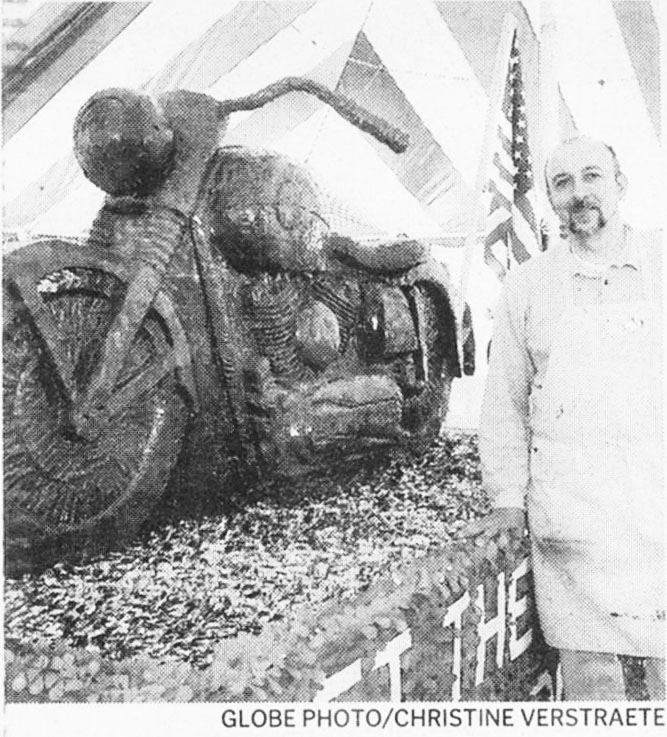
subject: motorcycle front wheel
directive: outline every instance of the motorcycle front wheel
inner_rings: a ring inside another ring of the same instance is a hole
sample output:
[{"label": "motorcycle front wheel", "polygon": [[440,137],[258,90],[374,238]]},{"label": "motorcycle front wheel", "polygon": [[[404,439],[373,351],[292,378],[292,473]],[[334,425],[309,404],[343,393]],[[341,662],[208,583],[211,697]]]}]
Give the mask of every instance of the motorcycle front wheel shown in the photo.
[{"label": "motorcycle front wheel", "polygon": [[149,515],[165,489],[180,451],[188,414],[187,401],[169,361],[173,347],[167,326],[155,310],[149,309],[135,335],[111,394],[117,400],[91,432],[77,425],[76,406],[96,368],[109,327],[122,305],[128,285],[115,274],[89,264],[82,266],[45,244],[42,259],[38,245],[25,253],[17,252],[5,263],[4,288],[4,341],[3,345],[5,570],[8,576],[34,570],[61,559],[81,559],[130,539]]}]

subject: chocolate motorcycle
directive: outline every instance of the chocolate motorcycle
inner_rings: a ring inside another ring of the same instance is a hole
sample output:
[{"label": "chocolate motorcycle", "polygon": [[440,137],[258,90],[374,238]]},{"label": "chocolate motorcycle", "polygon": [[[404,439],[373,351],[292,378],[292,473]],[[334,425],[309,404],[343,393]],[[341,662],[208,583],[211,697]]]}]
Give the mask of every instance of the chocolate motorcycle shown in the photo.
[{"label": "chocolate motorcycle", "polygon": [[[400,153],[407,145],[406,136],[352,102],[312,82],[290,77],[245,98],[220,102],[206,95],[181,90],[165,93],[157,101],[123,88],[95,93],[79,112],[74,125],[75,155],[86,176],[108,195],[85,239],[42,238],[8,255],[4,261],[4,502],[7,567],[36,565],[70,555],[84,555],[130,538],[161,501],[167,488],[178,487],[181,494],[218,494],[259,479],[317,473],[401,446],[424,447],[438,432],[446,410],[451,381],[464,368],[458,345],[471,346],[471,329],[457,336],[455,302],[446,269],[419,242],[402,239],[369,247],[330,231],[318,186],[305,168],[273,152],[219,144],[231,112],[254,109],[288,92],[313,93],[352,123]],[[466,372],[472,371],[470,351],[466,351]]]}]

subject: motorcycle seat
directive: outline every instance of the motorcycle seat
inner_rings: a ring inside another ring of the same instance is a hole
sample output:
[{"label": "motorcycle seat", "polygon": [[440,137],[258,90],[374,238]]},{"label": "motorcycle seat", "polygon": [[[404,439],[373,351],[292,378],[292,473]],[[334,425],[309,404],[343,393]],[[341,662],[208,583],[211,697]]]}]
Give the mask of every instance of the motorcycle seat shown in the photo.
[{"label": "motorcycle seat", "polygon": [[350,267],[380,274],[387,274],[404,272],[426,261],[428,256],[428,248],[423,244],[415,240],[405,239],[379,243],[371,246],[361,244],[348,237],[332,234],[326,241],[325,250],[328,257]]}]

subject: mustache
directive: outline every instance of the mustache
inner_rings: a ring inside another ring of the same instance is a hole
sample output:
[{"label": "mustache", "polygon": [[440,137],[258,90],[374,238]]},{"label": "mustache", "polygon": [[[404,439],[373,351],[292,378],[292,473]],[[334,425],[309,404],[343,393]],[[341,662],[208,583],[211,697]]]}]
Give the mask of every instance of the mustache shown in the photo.
[{"label": "mustache", "polygon": [[567,208],[570,213],[575,214],[588,209],[595,209],[600,210],[600,204],[596,197],[586,196],[582,198],[574,198],[568,203]]}]

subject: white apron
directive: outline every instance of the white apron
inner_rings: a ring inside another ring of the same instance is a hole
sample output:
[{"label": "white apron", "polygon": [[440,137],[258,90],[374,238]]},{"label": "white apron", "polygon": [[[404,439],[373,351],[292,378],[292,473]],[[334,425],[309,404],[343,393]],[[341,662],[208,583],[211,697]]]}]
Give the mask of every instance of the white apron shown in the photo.
[{"label": "white apron", "polygon": [[535,384],[531,392],[531,482],[526,500],[532,539],[533,564],[538,614],[548,644],[559,648],[664,657],[664,564],[661,313],[658,300],[649,295],[646,265],[642,263],[643,299],[637,302],[579,306],[575,304],[571,277],[568,281],[566,308],[553,336],[548,365],[542,385]]}]

